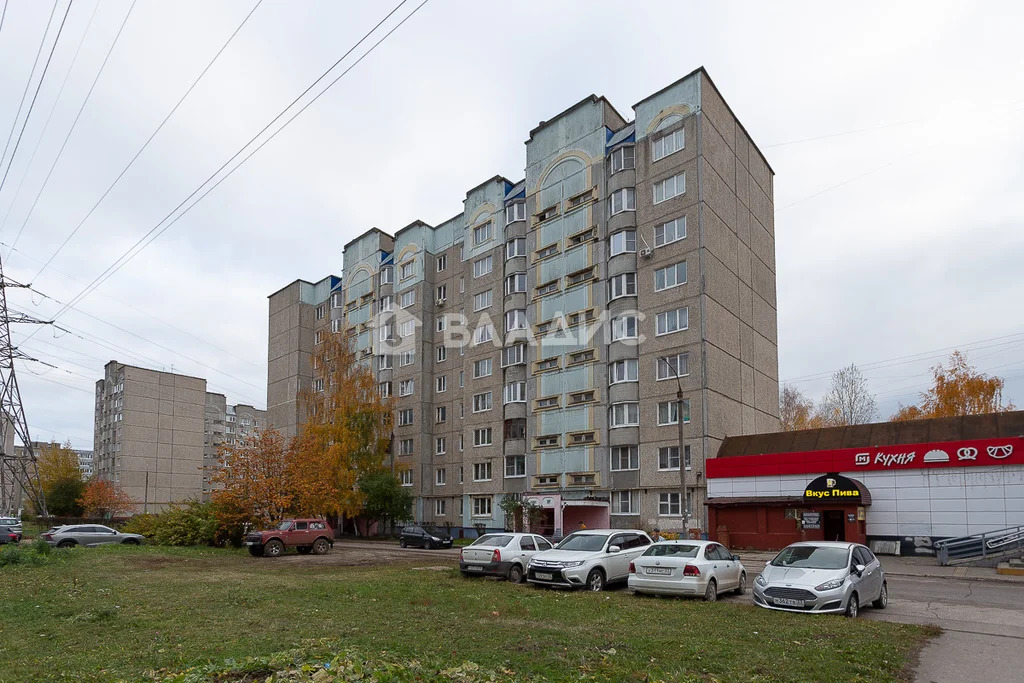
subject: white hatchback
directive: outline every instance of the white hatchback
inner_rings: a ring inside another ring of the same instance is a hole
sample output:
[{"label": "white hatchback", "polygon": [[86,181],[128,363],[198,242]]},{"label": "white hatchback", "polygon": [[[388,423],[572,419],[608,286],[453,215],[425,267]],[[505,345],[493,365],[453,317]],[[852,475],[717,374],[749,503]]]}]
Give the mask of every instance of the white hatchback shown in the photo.
[{"label": "white hatchback", "polygon": [[684,596],[702,596],[704,600],[714,601],[721,592],[733,591],[741,595],[746,592],[746,571],[739,558],[717,542],[693,540],[661,541],[652,545],[639,557],[632,562],[629,570],[628,587],[633,593]]}]

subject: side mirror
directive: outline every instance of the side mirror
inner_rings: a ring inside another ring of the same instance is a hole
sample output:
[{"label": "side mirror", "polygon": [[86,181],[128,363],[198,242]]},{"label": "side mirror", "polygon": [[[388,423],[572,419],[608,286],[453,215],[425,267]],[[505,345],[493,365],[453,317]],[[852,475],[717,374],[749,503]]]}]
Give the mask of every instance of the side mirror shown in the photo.
[{"label": "side mirror", "polygon": [[610,545],[608,549],[609,554],[610,553],[616,553],[620,552],[621,548],[617,545]]},{"label": "side mirror", "polygon": [[857,564],[854,568],[853,572],[859,577],[862,575],[866,568],[866,566],[862,564]]},{"label": "side mirror", "polygon": [[740,556],[735,554],[730,558],[734,561],[738,561],[740,560]]}]

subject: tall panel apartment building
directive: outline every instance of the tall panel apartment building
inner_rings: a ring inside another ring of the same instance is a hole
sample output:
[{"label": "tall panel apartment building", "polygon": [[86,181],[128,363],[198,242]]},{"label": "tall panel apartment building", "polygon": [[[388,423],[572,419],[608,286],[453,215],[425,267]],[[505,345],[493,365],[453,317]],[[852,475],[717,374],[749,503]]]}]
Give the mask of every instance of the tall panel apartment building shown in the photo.
[{"label": "tall panel apartment building", "polygon": [[229,405],[224,394],[207,392],[205,396],[204,425],[204,452],[202,501],[208,500],[212,490],[211,477],[219,466],[222,446],[235,446],[255,436],[266,425],[266,412],[246,404]]},{"label": "tall panel apartment building", "polygon": [[[544,530],[558,535],[579,523],[674,528],[702,525],[705,495],[704,464],[726,436],[769,431],[778,428],[778,380],[772,171],[702,68],[634,105],[635,120],[628,122],[602,97],[590,96],[530,132],[524,181],[495,177],[468,191],[461,213],[434,227],[417,220],[391,236],[375,228],[344,246],[342,273],[314,284],[299,280],[270,297],[268,421],[290,435],[301,421],[298,391],[313,385],[308,353],[331,330],[348,335],[358,354],[376,373],[381,392],[396,398],[392,461],[416,497],[415,519],[439,523],[504,525],[499,503],[506,495],[525,495],[542,506]],[[684,455],[679,455],[676,392],[684,392]],[[680,464],[687,473],[687,496],[681,496]]]}]

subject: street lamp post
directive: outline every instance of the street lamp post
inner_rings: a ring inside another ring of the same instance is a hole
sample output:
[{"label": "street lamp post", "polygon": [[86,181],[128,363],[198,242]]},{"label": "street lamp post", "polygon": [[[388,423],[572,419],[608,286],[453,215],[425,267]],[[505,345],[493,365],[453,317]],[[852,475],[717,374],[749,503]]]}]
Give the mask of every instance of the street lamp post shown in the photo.
[{"label": "street lamp post", "polygon": [[681,508],[684,524],[688,530],[689,522],[688,497],[687,493],[684,433],[684,406],[683,391],[678,370],[671,365],[667,357],[659,357],[660,361],[664,362],[669,371],[673,373],[677,381],[677,412],[679,463],[681,492]]}]

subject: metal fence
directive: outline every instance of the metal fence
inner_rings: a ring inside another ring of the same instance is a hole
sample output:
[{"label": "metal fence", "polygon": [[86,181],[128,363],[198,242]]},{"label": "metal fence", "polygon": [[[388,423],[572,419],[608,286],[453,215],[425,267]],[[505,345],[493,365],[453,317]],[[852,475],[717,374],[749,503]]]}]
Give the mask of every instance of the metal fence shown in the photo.
[{"label": "metal fence", "polygon": [[935,545],[940,566],[977,559],[983,559],[1015,553],[1024,553],[1024,526],[1021,525],[975,535],[938,541]]}]

